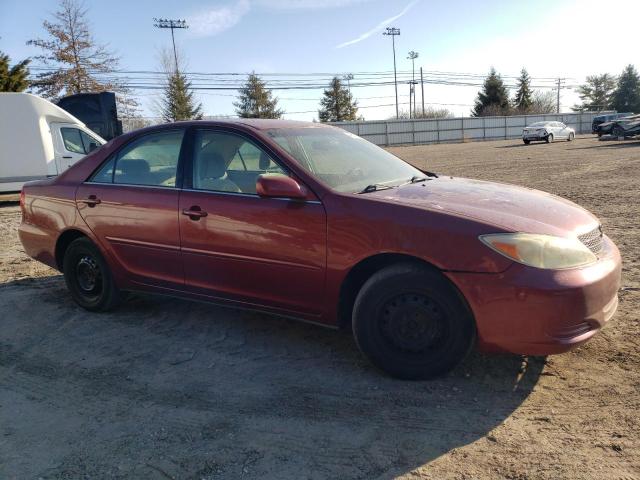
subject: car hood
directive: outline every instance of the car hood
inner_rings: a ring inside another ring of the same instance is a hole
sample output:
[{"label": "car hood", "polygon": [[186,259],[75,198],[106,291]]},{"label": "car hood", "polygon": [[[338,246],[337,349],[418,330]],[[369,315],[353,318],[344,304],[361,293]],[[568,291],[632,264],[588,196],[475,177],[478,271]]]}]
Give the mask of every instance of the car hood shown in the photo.
[{"label": "car hood", "polygon": [[471,218],[507,231],[522,232],[567,236],[580,235],[598,227],[599,223],[598,219],[585,209],[563,198],[538,190],[506,184],[461,178],[439,176],[423,182],[365,194],[372,199]]}]

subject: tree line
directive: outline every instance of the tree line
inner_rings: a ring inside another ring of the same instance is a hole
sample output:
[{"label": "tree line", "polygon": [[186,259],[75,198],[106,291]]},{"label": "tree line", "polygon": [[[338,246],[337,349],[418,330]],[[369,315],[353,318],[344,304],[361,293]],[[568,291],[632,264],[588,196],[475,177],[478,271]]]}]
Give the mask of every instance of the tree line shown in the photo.
[{"label": "tree line", "polygon": [[[515,95],[511,100],[505,82],[493,67],[484,81],[482,90],[478,93],[472,113],[473,116],[486,116],[524,114],[536,114],[555,113],[558,107],[554,92],[533,90],[531,86],[531,78],[524,67],[517,81]],[[640,76],[633,65],[628,65],[618,77],[607,74],[588,76],[585,83],[577,88],[578,93],[582,103],[572,107],[572,111],[589,111],[616,110],[620,112],[640,112]]]},{"label": "tree line", "polygon": [[[12,66],[9,56],[0,52],[0,91],[22,91],[29,89],[47,98],[54,100],[70,94],[110,91],[115,91],[121,117],[140,118],[140,126],[145,125],[139,113],[140,106],[128,88],[116,80],[108,81],[101,80],[95,75],[112,72],[118,68],[120,57],[95,40],[91,32],[87,10],[79,0],[60,0],[59,7],[50,20],[44,20],[43,26],[46,37],[29,40],[27,44],[37,47],[43,52],[33,58],[48,68],[29,81],[29,58]],[[554,91],[533,90],[527,69],[523,68],[517,81],[515,96],[510,98],[508,89],[499,73],[491,68],[476,99],[472,112],[472,116],[554,113],[557,107]],[[617,78],[607,73],[587,77],[586,82],[577,89],[582,103],[573,107],[573,111],[614,109],[621,112],[640,112],[640,78],[634,66],[629,64]],[[163,51],[160,61],[164,77],[162,93],[157,100],[156,109],[165,122],[203,118],[202,105],[196,100],[191,83],[185,74],[185,64],[183,55],[173,61],[169,52]],[[233,107],[240,118],[281,118],[286,112],[278,106],[278,99],[259,76],[252,72],[239,92]],[[336,75],[323,92],[317,116],[321,122],[358,120],[358,104],[348,87]],[[424,112],[416,111],[416,118],[444,118],[453,116],[448,110],[429,107]],[[401,118],[409,117],[402,113]]]}]

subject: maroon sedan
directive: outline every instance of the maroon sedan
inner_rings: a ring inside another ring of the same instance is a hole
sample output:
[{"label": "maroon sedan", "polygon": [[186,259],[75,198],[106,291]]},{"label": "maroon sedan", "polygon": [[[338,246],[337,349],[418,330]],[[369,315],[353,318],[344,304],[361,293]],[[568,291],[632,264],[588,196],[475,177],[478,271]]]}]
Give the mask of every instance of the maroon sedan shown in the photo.
[{"label": "maroon sedan", "polygon": [[26,253],[63,272],[73,299],[91,312],[113,309],[129,291],[153,292],[266,311],[328,326],[352,329],[359,348],[376,365],[397,378],[429,378],[452,369],[476,343],[481,350],[536,355],[559,353],[588,341],[616,312],[621,265],[618,249],[603,232],[597,218],[579,206],[550,194],[515,186],[441,176],[419,170],[375,145],[340,129],[308,123],[265,120],[242,120],[229,122],[187,122],[152,127],[121,136],[93,152],[57,178],[26,184],[21,196],[23,219],[19,232]]}]

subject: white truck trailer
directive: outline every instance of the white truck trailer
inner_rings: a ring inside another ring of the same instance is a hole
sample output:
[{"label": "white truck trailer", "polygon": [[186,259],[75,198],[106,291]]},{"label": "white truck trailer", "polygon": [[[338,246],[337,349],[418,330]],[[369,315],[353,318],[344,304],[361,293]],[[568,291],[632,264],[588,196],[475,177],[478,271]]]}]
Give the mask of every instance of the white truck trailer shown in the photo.
[{"label": "white truck trailer", "polygon": [[60,174],[92,150],[105,143],[105,140],[86,127],[82,122],[61,108],[42,98],[28,93],[0,93],[0,193],[18,192],[26,181],[42,179]]}]

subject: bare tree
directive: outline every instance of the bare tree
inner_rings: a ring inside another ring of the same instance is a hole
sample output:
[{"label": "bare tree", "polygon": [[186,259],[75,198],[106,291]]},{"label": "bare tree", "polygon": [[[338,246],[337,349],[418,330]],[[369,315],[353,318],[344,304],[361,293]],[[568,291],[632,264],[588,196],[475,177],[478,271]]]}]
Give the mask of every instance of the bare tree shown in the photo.
[{"label": "bare tree", "polygon": [[26,44],[38,47],[44,52],[34,58],[51,69],[38,74],[31,85],[37,92],[47,98],[57,99],[65,95],[106,91],[113,91],[117,94],[119,105],[128,110],[130,114],[137,110],[138,104],[131,96],[127,88],[115,81],[101,79],[100,75],[111,73],[118,68],[119,57],[108,50],[107,46],[98,44],[91,33],[87,15],[88,11],[79,0],[60,0],[59,8],[53,15],[52,21],[45,20],[42,25],[48,37],[29,40]]},{"label": "bare tree", "polygon": [[556,97],[553,91],[546,91],[534,90],[532,96],[532,102],[530,107],[527,112],[529,114],[545,114],[556,113],[557,107],[556,101]]},{"label": "bare tree", "polygon": [[445,108],[437,108],[430,106],[426,106],[424,112],[419,108],[409,116],[408,110],[399,110],[399,116],[394,115],[388,118],[391,120],[395,120],[396,118],[403,119],[415,118],[416,119],[436,119],[453,118],[454,114],[449,110]]}]

